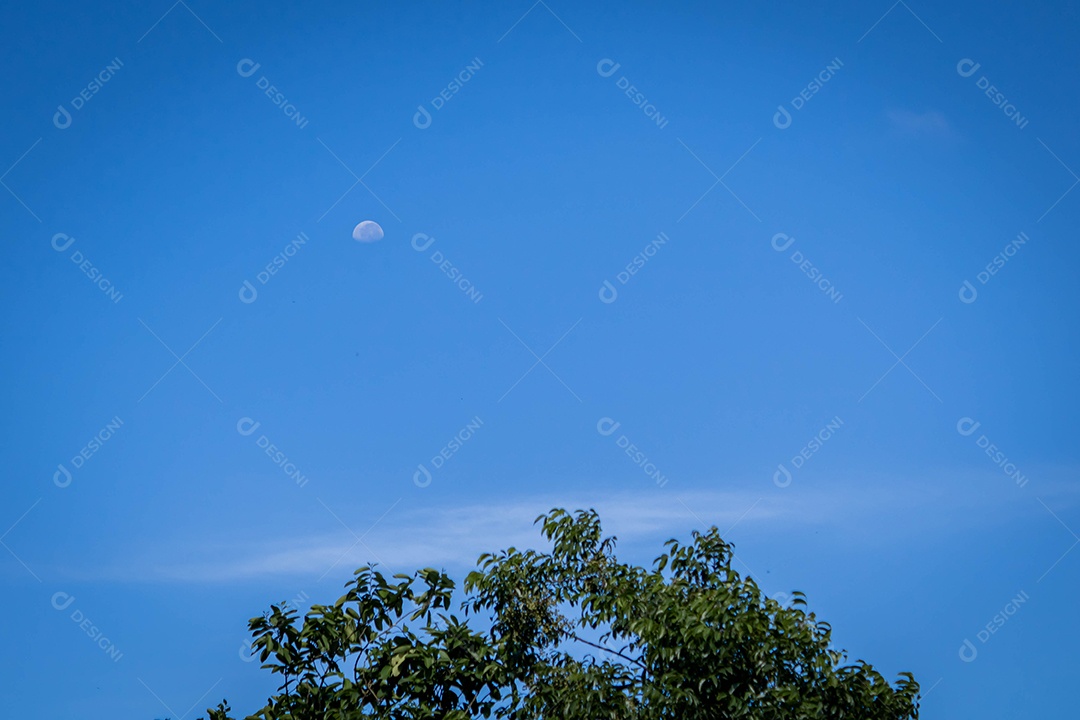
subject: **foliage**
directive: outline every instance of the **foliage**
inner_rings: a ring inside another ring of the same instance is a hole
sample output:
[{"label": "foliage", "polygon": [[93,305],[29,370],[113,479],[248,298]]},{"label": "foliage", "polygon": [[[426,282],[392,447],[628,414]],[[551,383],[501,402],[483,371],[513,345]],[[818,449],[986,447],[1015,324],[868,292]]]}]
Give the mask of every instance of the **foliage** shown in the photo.
[{"label": "foliage", "polygon": [[[790,608],[764,596],[755,582],[731,569],[732,549],[713,528],[684,545],[672,539],[650,569],[618,562],[613,537],[604,538],[596,512],[555,510],[537,520],[552,546],[550,552],[510,549],[480,556],[477,568],[466,577],[462,618],[451,611],[454,582],[434,568],[388,579],[372,567],[361,567],[334,605],[313,605],[300,624],[296,610],[282,605],[250,621],[254,653],[282,680],[277,694],[249,718],[310,720],[507,718],[511,720],[540,719],[800,720],[804,719],[901,720],[918,718],[919,684],[906,672],[892,686],[866,662],[847,663],[846,654],[831,647],[829,624],[817,620],[798,592]],[[231,720],[227,704],[209,712],[209,720]]]}]

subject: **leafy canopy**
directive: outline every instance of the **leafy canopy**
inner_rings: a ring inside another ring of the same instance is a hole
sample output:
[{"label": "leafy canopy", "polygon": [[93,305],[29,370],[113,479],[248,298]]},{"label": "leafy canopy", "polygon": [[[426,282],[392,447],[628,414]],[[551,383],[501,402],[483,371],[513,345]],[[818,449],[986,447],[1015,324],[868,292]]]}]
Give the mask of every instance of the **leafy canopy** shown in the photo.
[{"label": "leafy canopy", "polygon": [[[313,605],[300,623],[297,611],[283,604],[250,621],[254,653],[282,681],[277,693],[249,718],[311,720],[508,718],[512,720],[539,719],[801,720],[805,719],[900,720],[918,717],[919,686],[910,673],[902,673],[893,686],[865,662],[848,663],[846,654],[831,647],[829,626],[807,610],[804,596],[797,592],[790,608],[766,597],[751,578],[743,578],[731,567],[732,547],[721,539],[716,527],[693,535],[689,545],[670,539],[651,569],[618,562],[614,537],[603,537],[596,511],[555,510],[536,519],[552,548],[547,552],[511,549],[483,555],[465,581],[466,596],[453,613],[455,583],[446,574],[430,568],[388,579],[371,566],[358,569],[334,605]],[[226,702],[209,711],[209,720],[232,720]]]}]

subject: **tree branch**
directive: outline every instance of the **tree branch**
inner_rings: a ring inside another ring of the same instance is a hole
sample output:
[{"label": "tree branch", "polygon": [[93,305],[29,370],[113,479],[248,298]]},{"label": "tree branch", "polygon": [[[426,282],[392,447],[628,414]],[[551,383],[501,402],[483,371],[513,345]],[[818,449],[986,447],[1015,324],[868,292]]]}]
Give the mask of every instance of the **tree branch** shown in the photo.
[{"label": "tree branch", "polygon": [[630,662],[634,663],[646,671],[648,667],[639,659],[628,656],[618,651],[584,639],[571,632],[567,632],[568,636],[572,639],[590,646],[613,654]]}]

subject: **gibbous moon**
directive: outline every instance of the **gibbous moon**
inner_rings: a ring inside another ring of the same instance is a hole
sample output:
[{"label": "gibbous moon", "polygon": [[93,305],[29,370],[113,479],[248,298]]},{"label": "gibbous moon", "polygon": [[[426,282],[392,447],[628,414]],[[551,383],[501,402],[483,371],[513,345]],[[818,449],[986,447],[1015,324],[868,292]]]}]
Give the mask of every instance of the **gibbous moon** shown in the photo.
[{"label": "gibbous moon", "polygon": [[359,242],[375,242],[382,239],[385,236],[383,230],[379,224],[373,221],[365,220],[356,225],[352,233],[353,239]]}]

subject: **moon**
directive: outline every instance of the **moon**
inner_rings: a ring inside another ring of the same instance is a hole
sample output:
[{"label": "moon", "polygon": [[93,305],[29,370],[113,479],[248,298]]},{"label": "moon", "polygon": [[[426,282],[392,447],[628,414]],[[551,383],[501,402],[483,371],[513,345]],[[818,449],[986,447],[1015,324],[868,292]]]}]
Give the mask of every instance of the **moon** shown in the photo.
[{"label": "moon", "polygon": [[353,239],[359,242],[375,242],[381,240],[384,236],[383,230],[379,224],[370,220],[364,220],[355,226],[352,232]]}]

